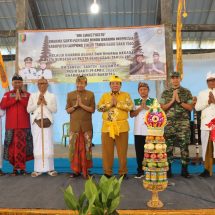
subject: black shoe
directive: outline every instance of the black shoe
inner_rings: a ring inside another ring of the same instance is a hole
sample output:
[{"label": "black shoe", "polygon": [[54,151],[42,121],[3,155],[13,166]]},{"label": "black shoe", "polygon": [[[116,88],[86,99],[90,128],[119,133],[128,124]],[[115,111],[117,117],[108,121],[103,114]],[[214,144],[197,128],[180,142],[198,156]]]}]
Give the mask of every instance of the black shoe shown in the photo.
[{"label": "black shoe", "polygon": [[181,176],[188,179],[192,177],[191,176],[188,171],[188,166],[186,165],[182,165],[182,169]]},{"label": "black shoe", "polygon": [[26,176],[27,174],[28,173],[24,170],[20,170],[20,175]]},{"label": "black shoe", "polygon": [[109,179],[110,177],[111,179],[112,175],[104,174],[105,177]]},{"label": "black shoe", "polygon": [[0,176],[3,176],[4,174],[0,168]]},{"label": "black shoe", "polygon": [[203,172],[200,174],[198,175],[201,177],[206,177],[204,178],[210,177],[210,175],[209,171],[205,169],[204,172]]},{"label": "black shoe", "polygon": [[171,164],[169,162],[169,170],[167,172],[167,178],[172,178],[173,176],[171,168]]},{"label": "black shoe", "polygon": [[126,175],[128,174],[123,174],[119,176],[121,177],[119,178],[123,177],[123,180],[128,180],[130,178]]},{"label": "black shoe", "polygon": [[17,176],[18,175],[18,171],[17,170],[13,170],[13,172],[9,175],[12,176]]},{"label": "black shoe", "polygon": [[140,179],[144,177],[144,173],[137,173],[134,177],[134,178],[139,179]]}]

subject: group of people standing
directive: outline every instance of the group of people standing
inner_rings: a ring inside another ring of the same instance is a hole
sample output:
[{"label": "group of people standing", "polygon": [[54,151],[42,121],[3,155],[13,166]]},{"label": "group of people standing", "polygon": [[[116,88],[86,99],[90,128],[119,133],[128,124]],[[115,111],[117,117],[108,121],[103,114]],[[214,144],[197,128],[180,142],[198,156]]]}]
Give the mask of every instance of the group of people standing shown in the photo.
[{"label": "group of people standing", "polygon": [[[139,82],[138,87],[139,98],[132,100],[128,92],[121,92],[122,80],[117,76],[111,76],[109,85],[110,91],[103,94],[96,107],[94,92],[86,90],[87,84],[87,78],[84,76],[78,76],[76,80],[76,90],[67,94],[66,112],[70,115],[70,131],[69,158],[71,162],[71,168],[73,172],[70,176],[73,179],[82,175],[85,179],[89,177],[89,169],[93,166],[92,159],[92,140],[93,134],[92,115],[96,109],[102,113],[102,126],[101,131],[103,167],[104,175],[108,178],[112,177],[112,172],[114,157],[114,146],[116,146],[119,163],[119,175],[127,179],[127,161],[128,139],[129,125],[128,120],[129,114],[134,120],[134,138],[137,163],[137,173],[135,178],[140,178],[144,177],[144,173],[142,169],[142,163],[144,156],[144,146],[147,133],[147,128],[144,122],[144,116],[155,98],[149,98],[149,87],[147,83]],[[52,176],[56,176],[57,172],[54,169],[54,149],[52,136],[53,115],[57,110],[56,96],[48,91],[48,81],[43,77],[38,80],[38,92],[30,94],[23,89],[23,80],[21,76],[15,75],[12,80],[13,90],[5,93],[0,104],[0,120],[6,111],[6,127],[4,146],[4,159],[8,160],[14,167],[12,175],[26,174],[25,162],[34,158],[34,171],[30,175],[35,178],[45,172]],[[173,158],[173,150],[175,146],[179,146],[181,151],[182,170],[181,175],[186,178],[191,178],[188,171],[189,153],[188,146],[190,143],[190,113],[194,108],[192,95],[190,91],[180,85],[181,78],[179,72],[171,72],[171,87],[163,92],[160,101],[161,106],[166,113],[168,123],[165,129],[165,136],[167,147],[168,160],[170,165],[168,173],[168,177],[172,177],[171,165]],[[215,74],[210,73],[207,77],[208,89],[200,94],[197,100],[196,109],[202,111],[202,120],[203,156],[209,138],[209,128],[205,128],[204,124],[208,123],[215,115],[215,100],[214,96],[215,84]],[[201,176],[206,176],[205,171]]]}]

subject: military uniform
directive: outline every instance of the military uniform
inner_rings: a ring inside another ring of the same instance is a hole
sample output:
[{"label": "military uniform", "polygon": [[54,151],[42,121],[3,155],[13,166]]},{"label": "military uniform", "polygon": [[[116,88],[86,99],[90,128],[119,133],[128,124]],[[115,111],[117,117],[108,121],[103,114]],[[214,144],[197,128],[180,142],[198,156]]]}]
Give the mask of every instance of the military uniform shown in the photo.
[{"label": "military uniform", "polygon": [[39,79],[43,77],[46,79],[52,79],[53,78],[52,71],[48,69],[43,69],[45,70],[40,69],[42,70],[39,70],[37,74],[37,78]]},{"label": "military uniform", "polygon": [[[190,127],[190,121],[189,119],[190,111],[184,109],[181,105],[176,102],[166,111],[167,118],[167,122],[168,122],[165,128],[165,135],[167,147],[168,160],[171,163],[173,159],[173,150],[174,146],[179,146],[181,151],[181,160],[183,165],[187,165],[189,161],[189,153],[188,146],[190,142],[190,134],[191,136]],[[181,102],[189,104],[192,104],[192,96],[191,92],[187,89],[180,86],[178,89],[178,95],[180,99]],[[171,88],[169,89],[164,91],[162,94],[160,103],[162,104],[166,104],[170,102],[171,101],[173,96],[173,91],[176,89]]]},{"label": "military uniform", "polygon": [[20,70],[19,74],[23,79],[25,81],[27,80],[38,79],[37,72],[35,68],[25,68],[21,70]]}]

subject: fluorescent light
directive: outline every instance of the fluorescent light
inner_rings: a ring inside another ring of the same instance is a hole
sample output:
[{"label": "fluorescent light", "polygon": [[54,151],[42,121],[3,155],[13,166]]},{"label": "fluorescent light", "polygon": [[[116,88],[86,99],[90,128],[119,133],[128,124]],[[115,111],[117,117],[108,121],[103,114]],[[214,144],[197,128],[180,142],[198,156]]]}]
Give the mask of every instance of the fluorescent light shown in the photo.
[{"label": "fluorescent light", "polygon": [[94,1],[90,8],[91,13],[96,14],[99,12],[99,6],[96,1],[97,0],[94,0]]}]

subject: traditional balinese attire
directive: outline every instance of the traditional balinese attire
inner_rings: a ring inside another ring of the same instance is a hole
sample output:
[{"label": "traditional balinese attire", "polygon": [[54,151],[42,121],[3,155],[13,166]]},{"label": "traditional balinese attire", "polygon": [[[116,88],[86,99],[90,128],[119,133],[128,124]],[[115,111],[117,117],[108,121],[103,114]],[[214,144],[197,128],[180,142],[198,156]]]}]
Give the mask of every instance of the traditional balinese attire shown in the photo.
[{"label": "traditional balinese attire", "polygon": [[5,112],[4,111],[0,109],[0,169],[2,169],[2,117],[4,116]]},{"label": "traditional balinese attire", "polygon": [[20,95],[22,100],[16,100],[16,91],[12,90],[4,94],[0,105],[1,109],[6,110],[6,128],[4,144],[4,159],[9,161],[14,167],[14,170],[25,170],[26,166],[26,161],[33,160],[33,141],[31,132],[30,127],[30,118],[28,113],[26,109],[30,94],[27,92],[21,91]]},{"label": "traditional balinese attire", "polygon": [[128,113],[133,109],[133,103],[131,99],[129,94],[125,92],[119,92],[114,94],[117,101],[116,107],[111,107],[111,103],[113,94],[110,92],[103,94],[100,100],[97,107],[98,111],[103,112],[102,119],[103,117],[102,134],[102,149],[103,167],[105,175],[110,176],[112,175],[112,169],[114,157],[114,144],[116,144],[117,152],[119,160],[119,175],[127,175],[127,160],[128,138],[129,125],[128,120]]},{"label": "traditional balinese attire", "polygon": [[[43,119],[47,119],[51,122],[49,127],[45,128],[45,126],[44,125],[43,131],[44,139],[42,145],[42,130],[36,122],[42,118],[41,111],[41,105],[37,105],[37,104],[40,94],[39,90],[38,92],[31,94],[28,104],[27,109],[28,112],[31,113],[31,117],[32,133],[33,137],[34,155],[34,171],[37,173],[49,172],[54,172],[54,155],[53,134],[52,132],[53,128],[53,115],[57,110],[57,104],[55,95],[46,91],[44,95],[45,100],[47,104],[42,106],[43,110]],[[43,143],[44,145],[44,150],[43,147]],[[43,158],[43,154],[44,152],[44,156]]]},{"label": "traditional balinese attire", "polygon": [[[69,152],[69,156],[71,163],[71,168],[75,174],[79,174],[82,172],[84,177],[86,178],[88,174],[88,169],[92,167],[92,113],[85,110],[79,107],[73,111],[70,115],[70,139]],[[86,106],[91,107],[95,110],[95,100],[93,92],[86,90],[79,92],[80,91],[75,91],[68,93],[67,98],[67,102],[66,109],[71,108],[69,107],[74,107],[77,101],[77,96],[78,94],[81,98],[82,103]]]}]

